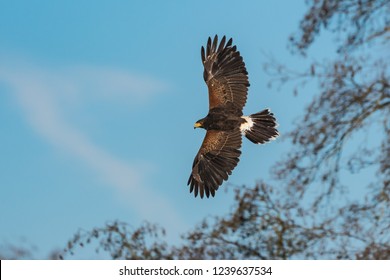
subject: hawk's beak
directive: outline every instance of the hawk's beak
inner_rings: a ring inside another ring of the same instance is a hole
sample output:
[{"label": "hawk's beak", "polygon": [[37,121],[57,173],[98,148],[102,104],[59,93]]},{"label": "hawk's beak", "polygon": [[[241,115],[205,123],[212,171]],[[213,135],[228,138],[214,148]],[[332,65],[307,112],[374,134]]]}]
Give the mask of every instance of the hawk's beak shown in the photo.
[{"label": "hawk's beak", "polygon": [[194,124],[194,129],[197,128],[201,127],[202,126],[201,123],[197,122]]}]

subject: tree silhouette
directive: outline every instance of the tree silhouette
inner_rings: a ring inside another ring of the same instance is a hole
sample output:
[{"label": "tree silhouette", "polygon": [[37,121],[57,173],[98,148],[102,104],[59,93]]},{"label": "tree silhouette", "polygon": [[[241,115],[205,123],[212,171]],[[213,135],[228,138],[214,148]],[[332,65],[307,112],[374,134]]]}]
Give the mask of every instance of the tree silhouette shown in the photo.
[{"label": "tree silhouette", "polygon": [[[338,1],[334,0],[310,0],[308,10],[301,21],[299,31],[290,37],[290,47],[293,52],[304,57],[316,38],[324,29],[338,34],[337,58],[332,61],[312,62],[306,71],[298,72],[274,60],[270,60],[264,67],[271,76],[271,84],[294,83],[294,94],[300,94],[309,80],[318,83],[318,90],[291,132],[286,135],[293,145],[290,152],[274,166],[272,172],[275,178],[274,186],[261,181],[254,187],[236,186],[234,204],[227,216],[204,219],[195,229],[183,234],[181,246],[170,246],[164,240],[165,230],[147,223],[134,231],[127,223],[115,222],[88,232],[79,232],[69,243],[65,256],[81,244],[89,243],[93,239],[101,240],[99,248],[106,250],[115,259],[322,259],[390,259],[390,94],[388,60],[389,62],[390,6],[389,1],[383,0]],[[376,172],[373,180],[364,187],[364,195],[360,197],[350,196],[358,186],[345,184],[341,178],[347,174],[356,174],[364,170]]]}]

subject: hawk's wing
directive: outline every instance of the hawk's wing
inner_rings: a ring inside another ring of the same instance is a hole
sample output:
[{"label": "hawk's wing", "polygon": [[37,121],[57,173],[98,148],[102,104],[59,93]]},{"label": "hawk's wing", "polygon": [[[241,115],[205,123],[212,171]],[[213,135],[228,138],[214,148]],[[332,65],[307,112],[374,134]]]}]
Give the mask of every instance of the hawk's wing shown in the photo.
[{"label": "hawk's wing", "polygon": [[188,181],[188,185],[190,185],[190,192],[194,191],[195,198],[199,194],[202,199],[205,193],[208,198],[210,194],[214,196],[216,191],[225,179],[226,181],[239,161],[241,142],[241,133],[239,128],[232,131],[226,131],[208,130],[199,151],[194,160],[191,174]]},{"label": "hawk's wing", "polygon": [[230,101],[235,107],[241,111],[246,103],[248,87],[249,87],[248,76],[243,59],[240,54],[236,49],[236,46],[232,46],[232,38],[225,45],[226,37],[223,37],[218,47],[217,46],[219,37],[215,36],[213,42],[209,36],[208,40],[206,50],[202,46],[201,51],[202,62],[204,66],[204,79],[208,87],[209,95],[209,109],[223,105]]}]

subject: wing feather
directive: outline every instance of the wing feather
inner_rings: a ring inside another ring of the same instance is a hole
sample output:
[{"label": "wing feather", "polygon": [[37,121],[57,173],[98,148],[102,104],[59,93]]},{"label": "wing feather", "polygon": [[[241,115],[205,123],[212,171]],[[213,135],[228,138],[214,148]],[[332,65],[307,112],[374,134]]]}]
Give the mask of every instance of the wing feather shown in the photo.
[{"label": "wing feather", "polygon": [[224,131],[208,130],[199,151],[194,160],[191,174],[188,181],[188,185],[190,186],[190,192],[194,192],[195,198],[199,193],[201,198],[210,196],[214,196],[220,185],[227,180],[232,171],[236,166],[239,160],[241,143],[241,133],[238,128],[232,131]]},{"label": "wing feather", "polygon": [[204,79],[208,87],[209,95],[209,109],[224,105],[228,102],[232,102],[236,108],[237,108],[241,111],[246,103],[248,87],[249,87],[248,74],[243,59],[240,54],[236,49],[236,46],[232,46],[232,39],[229,39],[225,46],[226,38],[224,35],[218,46],[218,38],[216,35],[213,40],[209,36],[205,50],[203,46],[201,49],[202,62],[204,66]]}]

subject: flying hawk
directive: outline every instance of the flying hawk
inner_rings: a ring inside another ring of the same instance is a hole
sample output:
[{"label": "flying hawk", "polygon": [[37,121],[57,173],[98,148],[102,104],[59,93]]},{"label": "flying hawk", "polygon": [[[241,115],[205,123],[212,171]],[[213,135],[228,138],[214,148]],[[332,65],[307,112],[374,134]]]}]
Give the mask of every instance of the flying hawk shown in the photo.
[{"label": "flying hawk", "polygon": [[203,128],[207,130],[204,140],[194,160],[191,174],[187,183],[190,187],[190,192],[194,192],[195,198],[199,193],[201,198],[213,196],[224,180],[226,181],[238,163],[241,152],[242,134],[255,144],[262,144],[274,139],[278,136],[276,119],[268,109],[245,117],[242,111],[246,102],[249,83],[245,64],[236,46],[232,46],[232,38],[227,43],[224,35],[218,46],[218,39],[217,34],[212,41],[209,36],[206,49],[201,48],[201,56],[204,69],[203,77],[208,87],[209,97],[209,111],[207,116],[195,123],[194,128]]}]

